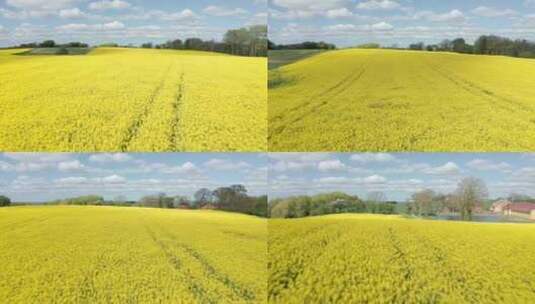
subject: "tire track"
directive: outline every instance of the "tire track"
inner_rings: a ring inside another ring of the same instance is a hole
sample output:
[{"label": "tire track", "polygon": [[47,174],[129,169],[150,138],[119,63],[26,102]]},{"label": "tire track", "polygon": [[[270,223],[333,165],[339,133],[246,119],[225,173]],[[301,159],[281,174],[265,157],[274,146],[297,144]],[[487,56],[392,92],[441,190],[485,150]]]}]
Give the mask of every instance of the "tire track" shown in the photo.
[{"label": "tire track", "polygon": [[[276,277],[274,279],[271,271],[269,275],[268,294],[268,299],[276,299],[281,292],[280,288],[282,285],[282,290],[287,290],[296,282],[306,268],[309,268],[327,252],[326,248],[337,242],[341,238],[343,233],[337,230],[334,230],[324,235],[317,240],[311,242],[307,242],[307,247],[316,249],[313,251],[306,251],[307,255],[302,255],[302,247],[298,247],[294,248],[289,256],[295,257],[291,264],[290,262],[287,268],[282,271],[277,273]],[[268,270],[272,270],[271,262],[272,261],[268,260]],[[309,230],[310,231],[318,231],[317,227]],[[278,290],[273,290],[272,285],[276,286]],[[314,234],[307,234],[312,236]],[[326,225],[321,226],[325,227]]]},{"label": "tire track", "polygon": [[154,90],[147,101],[143,110],[140,114],[128,128],[125,136],[122,141],[120,145],[120,151],[124,152],[128,151],[128,148],[133,139],[137,136],[137,134],[144,123],[151,109],[154,104],[156,98],[159,94],[167,80],[167,76],[169,75],[172,65],[169,65],[159,83]]},{"label": "tire track", "polygon": [[[509,112],[518,112],[518,109],[529,113],[533,113],[533,109],[519,102],[507,97],[499,95],[475,83],[465,79],[450,72],[444,70],[440,67],[435,65],[429,64],[429,65],[433,71],[445,78],[457,86],[461,87],[464,90],[472,94],[482,98],[488,101],[494,101],[491,105],[500,108]],[[502,102],[508,104],[510,107],[500,104]]]},{"label": "tire track", "polygon": [[397,264],[401,265],[403,275],[403,279],[405,283],[409,282],[412,278],[414,274],[414,270],[411,266],[407,259],[405,250],[403,251],[401,242],[395,234],[393,228],[389,227],[387,230],[387,237],[394,250],[394,253],[391,259],[392,264]]},{"label": "tire track", "polygon": [[169,263],[176,272],[182,276],[187,276],[186,280],[181,280],[181,282],[185,284],[187,288],[197,299],[199,303],[204,303],[215,304],[219,301],[210,297],[202,285],[194,280],[192,276],[188,275],[188,271],[183,265],[181,260],[177,256],[173,254],[170,248],[164,242],[157,238],[154,232],[147,226],[145,226],[147,232],[151,238],[157,245],[166,257]]},{"label": "tire track", "polygon": [[[318,94],[313,96],[309,101],[289,109],[286,114],[290,115],[296,112],[296,111],[306,109],[307,110],[298,117],[283,125],[273,130],[273,133],[267,138],[269,139],[274,135],[279,135],[285,131],[287,127],[298,122],[311,115],[319,111],[323,107],[330,103],[332,99],[338,96],[349,88],[353,84],[360,80],[366,71],[366,70],[363,66],[354,70],[354,72],[345,77],[339,82]],[[283,120],[284,116],[278,116],[273,120]],[[305,108],[313,107],[309,110]]]},{"label": "tire track", "polygon": [[182,138],[180,131],[180,123],[181,117],[180,113],[183,99],[185,93],[184,84],[184,71],[181,72],[180,78],[180,82],[178,86],[176,97],[173,101],[172,105],[173,111],[173,118],[171,128],[171,132],[169,140],[170,146],[168,151],[180,151],[179,144],[181,142]]},{"label": "tire track", "polygon": [[163,232],[161,233],[171,240],[172,240],[175,245],[199,263],[203,269],[207,277],[215,280],[221,283],[229,289],[236,295],[240,298],[249,301],[254,301],[256,297],[255,293],[251,290],[247,288],[242,286],[238,283],[234,281],[226,275],[216,270],[203,255],[191,247],[185,244],[178,241],[176,237],[167,232]]}]

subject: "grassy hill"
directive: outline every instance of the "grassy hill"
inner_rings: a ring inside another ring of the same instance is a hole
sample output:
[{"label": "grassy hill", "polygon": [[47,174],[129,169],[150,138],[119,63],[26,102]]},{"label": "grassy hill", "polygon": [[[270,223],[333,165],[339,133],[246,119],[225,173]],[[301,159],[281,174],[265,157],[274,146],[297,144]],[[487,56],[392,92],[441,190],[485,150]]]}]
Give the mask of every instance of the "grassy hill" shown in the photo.
[{"label": "grassy hill", "polygon": [[270,50],[268,53],[268,65],[269,69],[274,69],[286,65],[293,63],[299,60],[304,59],[317,54],[325,51],[323,50],[315,50]]},{"label": "grassy hill", "polygon": [[0,81],[2,88],[0,95],[0,150],[5,151],[226,151],[266,151],[267,117],[266,58],[240,57],[208,52],[118,48],[98,48],[83,56],[14,56],[14,51],[6,50],[0,52]]},{"label": "grassy hill", "polygon": [[59,47],[54,47],[52,48],[36,48],[26,51],[19,53],[19,55],[84,55],[88,53],[92,50],[92,48],[72,47],[65,47],[67,48]]},{"label": "grassy hill", "polygon": [[0,209],[0,257],[2,264],[0,275],[0,298],[6,303],[32,303],[38,301],[44,303],[177,303],[177,298],[185,303],[248,302],[264,302],[266,294],[266,220],[254,217],[214,211],[197,211],[118,207],[44,206],[40,207],[10,207]]},{"label": "grassy hill", "polygon": [[535,296],[535,255],[535,224],[497,224],[419,220],[406,219],[396,216],[363,215],[332,215],[289,220],[269,220],[269,303],[530,303]]},{"label": "grassy hill", "polygon": [[323,53],[271,71],[270,78],[275,78],[278,85],[269,89],[269,147],[271,151],[532,151],[535,147],[533,136],[535,132],[535,60],[496,56],[466,55],[451,53],[381,50],[348,49]]}]

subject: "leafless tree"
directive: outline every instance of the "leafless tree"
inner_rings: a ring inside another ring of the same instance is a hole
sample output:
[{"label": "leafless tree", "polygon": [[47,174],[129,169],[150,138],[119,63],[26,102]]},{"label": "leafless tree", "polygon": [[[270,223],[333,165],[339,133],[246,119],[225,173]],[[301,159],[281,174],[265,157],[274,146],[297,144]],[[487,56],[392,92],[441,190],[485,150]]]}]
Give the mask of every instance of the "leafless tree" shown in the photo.
[{"label": "leafless tree", "polygon": [[488,197],[488,191],[486,185],[483,180],[473,177],[468,177],[461,180],[458,185],[455,194],[457,201],[458,205],[458,209],[463,220],[472,220],[473,211],[478,205],[482,204],[484,200]]}]

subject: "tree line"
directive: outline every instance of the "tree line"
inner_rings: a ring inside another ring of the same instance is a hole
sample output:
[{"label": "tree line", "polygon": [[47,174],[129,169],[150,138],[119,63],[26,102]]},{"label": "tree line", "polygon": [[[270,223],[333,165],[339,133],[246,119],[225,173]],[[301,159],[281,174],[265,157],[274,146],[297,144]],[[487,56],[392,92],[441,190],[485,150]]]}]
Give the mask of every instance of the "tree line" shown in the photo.
[{"label": "tree line", "polygon": [[[201,188],[194,193],[193,198],[187,196],[179,195],[170,196],[164,193],[145,196],[138,200],[128,200],[123,196],[119,196],[111,200],[106,200],[102,195],[86,195],[51,201],[44,204],[48,205],[84,205],[107,206],[134,206],[171,209],[175,208],[184,209],[210,209],[241,213],[265,217],[267,216],[267,206],[268,200],[266,195],[258,196],[248,196],[246,187],[242,185],[232,185],[227,187],[221,187],[211,190],[207,188]],[[0,196],[0,206],[7,206],[11,205],[11,201],[8,197]]]},{"label": "tree line", "polygon": [[514,39],[493,35],[482,35],[472,44],[467,43],[464,38],[458,38],[451,40],[447,39],[437,44],[432,44],[426,45],[422,42],[413,43],[408,46],[409,50],[432,51],[440,51],[453,52],[467,54],[496,55],[500,55],[524,58],[535,58],[535,42],[529,41],[525,39]]},{"label": "tree line", "polygon": [[[224,35],[222,41],[208,40],[193,37],[182,40],[178,39],[170,40],[164,43],[156,44],[152,42],[148,42],[141,44],[141,48],[169,49],[182,50],[194,50],[216,52],[242,56],[267,57],[267,25],[252,25],[252,26],[228,30]],[[81,42],[72,42],[65,44],[58,44],[53,40],[47,40],[40,43],[36,42],[20,44],[9,48],[54,48],[58,47],[62,48],[73,47],[88,48],[89,44]],[[112,42],[99,45],[102,47],[121,47],[134,48],[132,44],[126,45],[122,45]]]},{"label": "tree line", "polygon": [[52,48],[63,47],[65,48],[70,47],[75,48],[73,47],[85,48],[89,47],[89,44],[81,42],[72,42],[61,44],[56,43],[54,40],[45,40],[45,41],[38,43],[40,42],[23,43],[11,48]]},{"label": "tree line", "polygon": [[11,205],[11,201],[9,197],[1,195],[0,196],[0,207],[10,206]]},{"label": "tree line", "polygon": [[453,193],[447,194],[437,193],[430,189],[424,189],[413,194],[407,208],[407,213],[419,216],[434,216],[443,213],[451,213],[458,214],[462,220],[470,221],[478,209],[483,210],[484,203],[488,196],[488,191],[486,185],[483,180],[472,177],[468,177],[461,180],[458,184],[456,189]]},{"label": "tree line", "polygon": [[331,50],[336,49],[336,45],[334,44],[327,43],[322,41],[318,42],[310,41],[306,41],[301,43],[289,44],[276,44],[268,39],[268,49],[271,50],[303,50],[308,49]]},{"label": "tree line", "polygon": [[268,209],[268,216],[274,218],[297,218],[330,214],[345,213],[361,213],[384,214],[393,214],[397,213],[396,202],[386,200],[386,196],[381,192],[371,192],[365,201],[356,196],[351,195],[341,192],[331,192],[309,196],[305,195],[274,199],[269,202]]},{"label": "tree line", "polygon": [[267,57],[267,25],[255,25],[253,26],[228,30],[224,35],[222,41],[208,40],[203,40],[199,38],[188,38],[184,40],[179,39],[171,40],[161,44],[154,44],[150,42],[142,44],[142,48],[170,49],[185,50],[195,50],[216,52],[242,56]]}]

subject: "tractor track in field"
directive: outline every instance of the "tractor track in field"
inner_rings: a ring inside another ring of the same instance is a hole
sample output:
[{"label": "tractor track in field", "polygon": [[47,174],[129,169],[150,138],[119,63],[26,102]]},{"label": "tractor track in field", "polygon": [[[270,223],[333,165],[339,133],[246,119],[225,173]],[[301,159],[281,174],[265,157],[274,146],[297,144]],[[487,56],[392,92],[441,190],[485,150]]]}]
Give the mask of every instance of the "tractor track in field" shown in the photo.
[{"label": "tractor track in field", "polygon": [[[460,269],[457,264],[453,263],[449,257],[449,254],[442,248],[434,244],[432,240],[425,236],[421,234],[413,234],[415,238],[418,242],[420,244],[429,251],[434,263],[439,269],[443,270],[442,274],[443,274],[447,277],[449,282],[453,282],[457,286],[465,286],[467,280],[463,275],[463,269]],[[455,291],[465,297],[462,287],[461,290]],[[477,301],[477,299],[465,299],[469,302]]]},{"label": "tractor track in field", "polygon": [[247,288],[242,286],[238,283],[234,281],[226,275],[216,270],[203,255],[196,250],[189,246],[177,240],[176,237],[167,232],[162,232],[162,234],[169,239],[181,250],[199,263],[203,269],[204,273],[206,274],[207,278],[212,279],[219,282],[225,286],[241,299],[248,301],[255,301],[255,293],[251,290]]},{"label": "tractor track in field", "polygon": [[167,244],[160,239],[156,237],[154,231],[150,229],[146,224],[145,227],[148,234],[153,241],[160,249],[164,254],[168,262],[173,269],[181,276],[186,276],[186,280],[182,280],[185,285],[187,285],[187,289],[196,297],[200,304],[201,303],[215,304],[219,301],[210,297],[209,296],[203,286],[186,273],[190,272],[184,267],[184,266],[181,260],[174,254]]},{"label": "tractor track in field", "polygon": [[[283,286],[282,290],[287,290],[295,283],[302,274],[306,268],[309,268],[327,252],[326,248],[339,241],[343,234],[341,231],[334,230],[327,235],[325,235],[316,240],[314,240],[306,243],[309,248],[315,248],[316,250],[305,252],[309,255],[304,257],[302,255],[302,247],[298,246],[292,250],[289,256],[299,257],[295,260],[287,268],[283,270],[281,275],[277,275],[276,284],[274,285],[278,287]],[[275,299],[281,293],[280,291],[274,292],[268,283],[268,297],[271,299]],[[308,230],[309,232],[315,232],[327,226],[330,226],[334,224],[328,224],[317,227]],[[268,270],[272,269],[270,260],[268,262]],[[315,235],[314,233],[310,233],[306,235],[311,237]],[[269,282],[273,281],[270,274]],[[279,290],[282,288],[276,288]]]},{"label": "tractor track in field", "polygon": [[120,144],[120,150],[125,153],[128,149],[131,143],[136,136],[143,125],[150,111],[153,106],[156,99],[159,94],[164,86],[172,67],[172,65],[169,65],[163,76],[158,84],[151,94],[144,107],[142,111],[129,127],[127,129],[126,134]]},{"label": "tractor track in field", "polygon": [[414,274],[414,270],[411,266],[409,261],[407,261],[406,253],[407,252],[403,251],[401,242],[395,233],[392,227],[387,228],[387,237],[389,240],[391,245],[394,250],[393,256],[391,258],[391,264],[397,264],[401,265],[403,276],[403,280],[405,283],[409,282],[412,278]]},{"label": "tractor track in field", "polygon": [[266,241],[266,238],[250,235],[240,232],[236,231],[221,229],[223,230],[220,230],[221,233],[229,235],[235,237],[239,239],[248,240],[259,241],[263,242]]},{"label": "tractor track in field", "polygon": [[[332,100],[334,98],[346,91],[352,85],[360,80],[366,71],[365,66],[361,66],[340,81],[320,93],[315,95],[308,101],[303,104],[290,108],[286,113],[286,115],[291,115],[299,110],[306,109],[300,116],[290,121],[290,122],[279,127],[274,130],[274,134],[277,135],[283,133],[287,127],[302,120],[307,117],[319,111],[323,107],[329,104]],[[283,115],[274,118],[275,121],[284,119]],[[272,134],[268,137],[271,138]]]},{"label": "tractor track in field", "polygon": [[173,112],[173,116],[169,141],[170,145],[169,150],[172,151],[180,151],[179,145],[181,141],[182,137],[180,130],[181,109],[184,96],[185,92],[184,85],[184,71],[182,71],[180,75],[180,82],[178,86],[176,96],[172,104]]},{"label": "tractor track in field", "polygon": [[[445,78],[454,84],[460,87],[467,92],[482,98],[488,101],[495,101],[491,103],[491,105],[500,108],[509,112],[517,112],[520,110],[529,113],[533,113],[534,109],[531,108],[519,102],[507,97],[499,95],[475,83],[465,79],[436,65],[429,64],[432,70],[444,78]],[[505,104],[509,104],[508,108]]]},{"label": "tractor track in field", "polygon": [[80,287],[80,295],[82,299],[78,299],[80,300],[90,302],[95,300],[99,290],[95,285],[95,279],[99,274],[105,270],[108,265],[105,263],[103,258],[101,258],[105,255],[101,252],[95,260],[96,262],[93,267],[86,272],[81,281],[79,285]]}]

